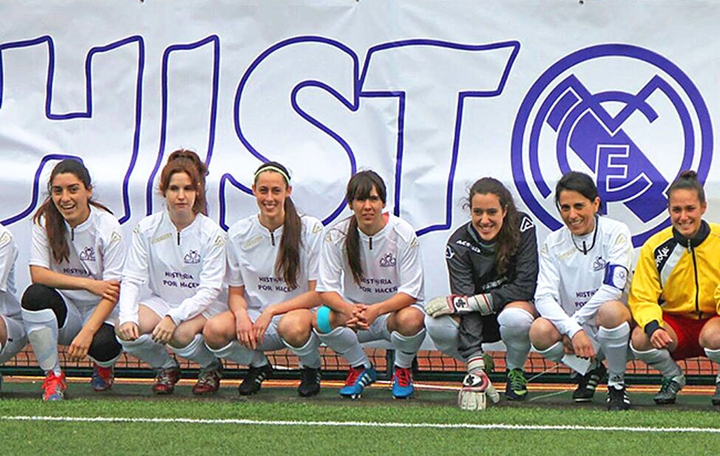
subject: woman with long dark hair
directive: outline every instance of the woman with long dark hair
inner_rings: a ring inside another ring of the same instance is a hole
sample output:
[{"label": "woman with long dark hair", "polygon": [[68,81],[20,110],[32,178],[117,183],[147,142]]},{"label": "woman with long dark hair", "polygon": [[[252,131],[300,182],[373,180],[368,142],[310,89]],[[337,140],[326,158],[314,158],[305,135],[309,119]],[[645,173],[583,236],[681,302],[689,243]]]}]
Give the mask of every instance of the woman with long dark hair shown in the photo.
[{"label": "woman with long dark hair", "polygon": [[206,343],[216,356],[249,366],[248,374],[238,388],[241,395],[256,394],[260,389],[263,381],[272,374],[273,370],[264,352],[288,348],[299,358],[301,366],[301,382],[297,393],[305,398],[319,393],[321,360],[318,350],[319,340],[312,330],[313,312],[309,310],[319,305],[319,295],[315,291],[323,226],[320,221],[312,217],[299,214],[291,198],[292,188],[290,174],[282,164],[268,161],[255,171],[252,189],[260,212],[234,223],[228,231],[228,271],[226,277],[229,287],[228,310],[207,322],[204,332]]},{"label": "woman with long dark hair", "polygon": [[446,261],[449,273],[451,296],[432,299],[426,306],[425,325],[430,336],[438,349],[467,363],[468,371],[459,398],[459,406],[468,409],[484,409],[486,391],[493,401],[498,398],[484,370],[483,343],[491,343],[502,339],[506,346],[507,380],[505,395],[510,400],[524,400],[528,394],[524,372],[524,365],[530,349],[529,329],[537,313],[532,302],[538,271],[537,244],[535,226],[529,216],[517,210],[511,194],[503,184],[494,178],[484,177],[475,182],[470,189],[465,205],[470,210],[471,220],[456,230],[449,239],[446,248]]},{"label": "woman with long dark hair", "polygon": [[418,239],[412,227],[403,220],[383,211],[386,201],[386,187],[380,176],[372,171],[360,171],[348,181],[345,200],[354,214],[330,228],[322,247],[320,274],[317,288],[324,304],[316,314],[315,328],[320,340],[347,360],[351,367],[344,386],[339,392],[342,397],[357,398],[361,396],[365,387],[377,380],[377,374],[360,343],[376,340],[388,340],[395,351],[392,393],[395,398],[409,398],[414,392],[411,370],[412,362],[425,337],[423,302],[424,277]]},{"label": "woman with long dark hair", "polygon": [[68,346],[67,355],[71,361],[79,361],[88,356],[93,362],[91,385],[95,391],[104,391],[112,386],[114,379],[113,365],[121,353],[121,347],[113,335],[116,316],[115,308],[120,290],[120,282],[125,252],[119,223],[106,207],[92,200],[93,186],[87,169],[79,160],[67,159],[58,163],[51,172],[48,184],[49,195],[35,214],[32,232],[32,246],[29,264],[32,283],[24,293],[21,300],[23,320],[38,363],[46,375],[43,385],[43,400],[48,401],[62,400],[66,389],[65,376],[60,367],[57,344]]}]

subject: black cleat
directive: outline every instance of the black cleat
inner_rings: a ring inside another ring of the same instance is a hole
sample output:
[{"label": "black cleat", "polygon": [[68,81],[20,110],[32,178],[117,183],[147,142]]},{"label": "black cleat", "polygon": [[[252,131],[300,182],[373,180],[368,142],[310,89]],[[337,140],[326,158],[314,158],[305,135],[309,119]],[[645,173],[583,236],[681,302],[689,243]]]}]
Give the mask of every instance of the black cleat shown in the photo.
[{"label": "black cleat", "polygon": [[257,368],[252,366],[251,365],[245,378],[238,388],[239,394],[245,396],[256,394],[260,391],[263,381],[273,375],[273,368],[271,364],[266,364]]},{"label": "black cleat", "polygon": [[301,378],[301,382],[298,388],[298,394],[302,397],[310,397],[318,394],[321,387],[320,383],[321,381],[321,373],[320,369],[304,367],[300,370]]},{"label": "black cleat", "polygon": [[574,402],[588,402],[592,401],[597,385],[602,381],[606,374],[606,368],[601,362],[597,366],[584,375],[578,375],[578,385],[572,395]]}]

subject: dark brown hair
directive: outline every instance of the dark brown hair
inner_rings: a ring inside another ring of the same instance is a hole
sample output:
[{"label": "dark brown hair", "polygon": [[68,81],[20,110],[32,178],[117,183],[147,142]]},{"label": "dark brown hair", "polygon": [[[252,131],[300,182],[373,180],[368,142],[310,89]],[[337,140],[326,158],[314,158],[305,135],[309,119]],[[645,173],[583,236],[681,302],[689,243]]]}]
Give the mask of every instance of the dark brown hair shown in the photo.
[{"label": "dark brown hair", "polygon": [[[72,159],[66,159],[57,163],[51,172],[47,185],[48,195],[36,212],[33,217],[33,223],[40,224],[41,218],[44,218],[46,233],[52,254],[54,259],[58,264],[69,259],[70,249],[65,235],[67,231],[65,220],[58,210],[52,198],[52,185],[55,178],[60,174],[70,173],[79,179],[87,190],[92,190],[92,184],[90,175],[83,163],[78,160]],[[88,204],[112,213],[107,207],[90,199]]]},{"label": "dark brown hair", "polygon": [[483,177],[475,182],[471,187],[466,201],[463,206],[472,209],[472,199],[475,194],[492,194],[498,197],[501,208],[505,210],[506,214],[499,232],[495,239],[496,245],[496,269],[499,275],[505,274],[509,269],[511,260],[517,251],[520,241],[520,233],[518,225],[518,221],[519,215],[512,196],[509,191],[501,182],[494,178],[488,177]]},{"label": "dark brown hair", "polygon": [[161,173],[159,189],[164,197],[173,175],[177,173],[186,173],[190,178],[196,194],[195,202],[192,209],[195,214],[201,213],[207,216],[207,207],[205,178],[208,173],[207,167],[205,164],[194,151],[184,149],[180,149],[171,153],[166,164]]},{"label": "dark brown hair", "polygon": [[668,199],[675,190],[685,189],[686,190],[693,190],[697,192],[697,196],[701,204],[706,204],[706,198],[703,186],[699,181],[696,172],[692,170],[686,170],[681,172],[679,176],[673,181],[668,190]]},{"label": "dark brown hair", "polygon": [[[284,201],[284,209],[285,215],[283,225],[283,233],[280,242],[280,248],[276,259],[275,268],[276,273],[281,274],[287,286],[291,289],[296,289],[298,286],[298,277],[300,270],[300,253],[302,242],[302,221],[290,196],[287,196]],[[261,165],[255,172],[254,184],[257,184],[260,174],[264,172],[273,172],[282,176],[286,184],[286,187],[290,187],[288,168],[277,162],[268,162]]]},{"label": "dark brown hair", "polygon": [[[372,170],[367,170],[358,172],[349,180],[346,191],[345,200],[349,205],[355,200],[365,200],[369,198],[374,187],[376,190],[381,201],[385,204],[387,192],[385,184],[381,177]],[[361,260],[361,254],[357,220],[355,216],[351,216],[344,246],[354,280],[359,286],[363,277],[363,272]]]}]

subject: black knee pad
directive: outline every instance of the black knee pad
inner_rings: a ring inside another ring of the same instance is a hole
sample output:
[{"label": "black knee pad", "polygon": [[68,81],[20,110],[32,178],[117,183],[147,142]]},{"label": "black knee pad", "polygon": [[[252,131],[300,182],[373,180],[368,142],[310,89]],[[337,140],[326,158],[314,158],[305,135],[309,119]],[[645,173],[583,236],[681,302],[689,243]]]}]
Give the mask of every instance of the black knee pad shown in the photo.
[{"label": "black knee pad", "polygon": [[32,284],[24,291],[21,301],[21,305],[23,309],[31,311],[38,311],[46,309],[50,309],[55,313],[59,327],[63,327],[67,317],[67,308],[64,300],[56,289],[40,284]]},{"label": "black knee pad", "polygon": [[115,332],[113,326],[107,323],[103,323],[103,324],[94,336],[88,352],[89,356],[100,362],[105,362],[110,361],[118,357],[121,353],[122,347],[115,337]]}]

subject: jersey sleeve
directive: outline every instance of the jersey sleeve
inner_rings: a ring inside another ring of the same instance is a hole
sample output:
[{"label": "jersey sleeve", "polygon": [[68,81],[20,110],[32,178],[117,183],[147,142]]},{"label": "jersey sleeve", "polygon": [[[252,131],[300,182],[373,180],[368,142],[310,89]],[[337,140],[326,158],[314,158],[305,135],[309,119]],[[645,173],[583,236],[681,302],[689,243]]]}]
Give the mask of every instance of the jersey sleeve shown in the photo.
[{"label": "jersey sleeve", "polygon": [[226,252],[227,261],[226,268],[225,281],[229,286],[236,287],[240,287],[245,285],[242,276],[242,270],[240,265],[239,248],[236,243],[229,238],[228,240]]},{"label": "jersey sleeve", "polygon": [[662,310],[658,303],[662,292],[662,288],[659,275],[654,258],[652,246],[647,243],[642,247],[633,278],[629,298],[629,306],[633,317],[639,326],[645,330],[646,326],[654,322],[654,325],[662,326],[663,322],[662,315]]},{"label": "jersey sleeve", "polygon": [[0,292],[8,292],[8,279],[14,267],[17,255],[17,250],[11,233],[6,230],[2,230],[0,236]]},{"label": "jersey sleeve", "polygon": [[414,232],[411,237],[401,248],[398,267],[399,267],[399,282],[398,291],[406,294],[414,298],[419,302],[423,301],[424,274],[420,249],[419,241]]},{"label": "jersey sleeve", "polygon": [[520,245],[514,259],[515,274],[512,280],[491,291],[491,295],[493,299],[493,305],[496,312],[500,312],[508,303],[516,301],[528,301],[532,300],[537,285],[538,273],[538,254],[536,232],[535,227],[531,220],[524,215],[521,224],[521,232]]},{"label": "jersey sleeve", "polygon": [[127,253],[123,269],[120,293],[118,304],[119,320],[120,325],[126,322],[133,322],[138,324],[138,315],[141,285],[146,282],[149,273],[148,260],[147,242],[140,230],[138,225],[133,231],[131,241],[131,245]]},{"label": "jersey sleeve", "polygon": [[170,316],[176,324],[179,324],[193,318],[205,311],[212,302],[217,299],[222,287],[227,260],[226,255],[226,236],[222,233],[217,233],[209,240],[209,244],[203,257],[198,289],[194,295],[183,300],[179,306],[170,310],[166,315]]},{"label": "jersey sleeve", "polygon": [[108,237],[104,241],[104,249],[102,253],[103,257],[103,269],[102,274],[103,280],[121,280],[123,271],[125,256],[125,245],[119,224],[112,229]]},{"label": "jersey sleeve", "polygon": [[605,266],[605,273],[602,284],[586,304],[575,312],[575,319],[581,325],[594,319],[600,306],[609,301],[620,301],[627,284],[632,261],[633,250],[630,231],[625,225],[620,225],[613,233],[609,240],[610,246]]},{"label": "jersey sleeve", "polygon": [[535,295],[535,305],[541,317],[545,318],[552,322],[561,334],[566,335],[571,338],[582,328],[575,319],[566,314],[560,303],[559,286],[560,288],[560,272],[557,264],[551,253],[546,239],[541,248],[539,255],[539,272],[536,292]]},{"label": "jersey sleeve", "polygon": [[321,292],[336,292],[341,295],[343,290],[342,284],[343,270],[343,262],[342,243],[338,240],[336,243],[332,235],[332,231],[329,231],[324,237],[321,247],[321,256],[319,268],[319,274],[317,282],[316,291]]},{"label": "jersey sleeve", "polygon": [[319,221],[315,221],[312,225],[308,227],[308,232],[307,239],[305,240],[307,252],[307,275],[309,281],[317,281],[319,277],[320,260],[324,229],[322,223]]},{"label": "jersey sleeve", "polygon": [[469,256],[469,251],[465,248],[457,247],[451,238],[446,246],[446,250],[445,255],[448,272],[450,288],[451,293],[468,296],[475,294],[475,286],[473,280],[473,267],[472,262]]},{"label": "jersey sleeve", "polygon": [[50,269],[51,263],[49,241],[44,226],[38,223],[32,223],[31,238],[31,248],[29,262],[29,266],[37,266]]}]

